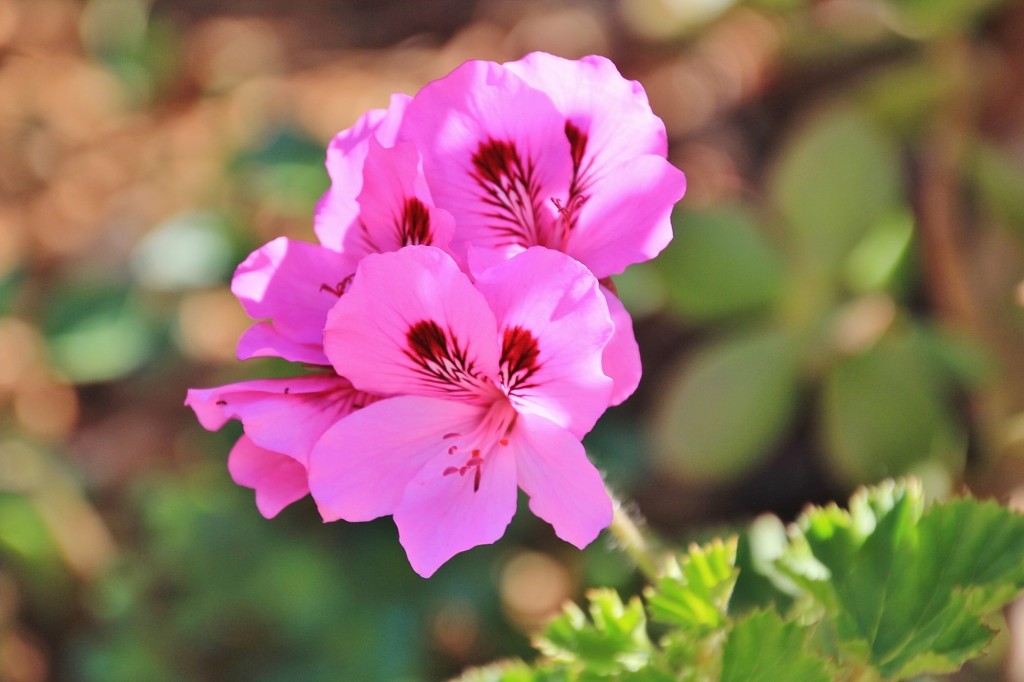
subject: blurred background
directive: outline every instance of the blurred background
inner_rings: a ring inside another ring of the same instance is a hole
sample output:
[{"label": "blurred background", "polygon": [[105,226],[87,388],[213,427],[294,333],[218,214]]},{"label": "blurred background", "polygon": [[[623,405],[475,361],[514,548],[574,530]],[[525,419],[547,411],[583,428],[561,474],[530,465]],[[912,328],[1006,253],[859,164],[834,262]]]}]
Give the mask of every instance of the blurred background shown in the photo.
[{"label": "blurred background", "polygon": [[[234,361],[234,342],[249,322],[227,288],[231,272],[248,252],[279,234],[312,241],[313,204],[327,186],[323,150],[331,136],[396,91],[410,93],[468,59],[511,60],[538,49],[569,57],[601,53],[643,84],[669,132],[672,160],[688,174],[689,190],[676,215],[676,240],[657,261],[631,268],[616,284],[635,317],[646,377],[634,398],[606,414],[586,443],[615,490],[634,501],[656,532],[677,543],[742,527],[764,510],[792,519],[805,503],[844,500],[857,485],[904,473],[920,475],[935,498],[967,490],[1024,508],[1024,3],[995,0],[439,0],[291,0],[0,0],[0,678],[3,682],[217,680],[438,680],[501,656],[530,656],[529,636],[564,601],[599,583],[635,593],[639,578],[605,537],[582,553],[555,539],[549,527],[523,511],[500,543],[455,557],[427,582],[411,572],[390,521],[323,525],[308,498],[269,522],[257,513],[251,491],[233,486],[224,465],[238,425],[207,434],[182,405],[185,389],[283,373],[280,363]],[[962,680],[1024,680],[1023,645],[1003,633],[987,658],[959,675]],[[1024,641],[1024,611],[1009,610],[1009,623]]]}]

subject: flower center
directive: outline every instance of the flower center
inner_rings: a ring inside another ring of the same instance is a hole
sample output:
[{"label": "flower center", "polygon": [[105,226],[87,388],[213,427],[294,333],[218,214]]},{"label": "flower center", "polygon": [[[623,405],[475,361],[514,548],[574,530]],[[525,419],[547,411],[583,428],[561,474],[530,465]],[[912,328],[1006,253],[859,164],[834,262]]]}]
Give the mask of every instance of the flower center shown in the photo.
[{"label": "flower center", "polygon": [[472,473],[474,493],[479,490],[483,467],[488,459],[493,455],[495,448],[509,446],[509,439],[518,415],[506,396],[500,396],[493,401],[485,415],[469,434],[449,433],[442,437],[446,442],[448,455],[454,458],[457,463],[463,457],[462,463],[446,467],[442,473],[445,477],[456,474],[462,477]]}]

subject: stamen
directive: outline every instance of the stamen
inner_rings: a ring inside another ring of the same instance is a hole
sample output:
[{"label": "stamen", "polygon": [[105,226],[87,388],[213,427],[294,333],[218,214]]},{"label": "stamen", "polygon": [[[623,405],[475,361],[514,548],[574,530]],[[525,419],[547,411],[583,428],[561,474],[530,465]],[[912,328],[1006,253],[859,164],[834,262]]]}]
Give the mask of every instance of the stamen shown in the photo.
[{"label": "stamen", "polygon": [[[571,196],[567,203],[563,205],[558,198],[552,197],[551,200],[559,214],[561,219],[561,233],[558,246],[565,252],[568,248],[568,243],[571,231],[576,224],[578,212],[587,199],[586,196],[577,194]],[[555,235],[557,239],[560,235]]]},{"label": "stamen", "polygon": [[506,396],[498,394],[497,398],[489,405],[479,421],[475,423],[471,431],[464,436],[456,433],[445,434],[445,438],[450,436],[464,439],[459,443],[449,445],[447,449],[449,456],[461,452],[470,453],[461,466],[449,466],[444,468],[442,475],[447,476],[457,473],[462,477],[472,471],[474,492],[478,491],[482,480],[482,469],[488,458],[499,444],[505,446],[509,445],[509,437],[518,415]]},{"label": "stamen", "polygon": [[351,283],[354,276],[354,273],[347,276],[336,284],[332,286],[328,284],[324,283],[320,285],[319,291],[333,294],[340,298],[347,290]]}]

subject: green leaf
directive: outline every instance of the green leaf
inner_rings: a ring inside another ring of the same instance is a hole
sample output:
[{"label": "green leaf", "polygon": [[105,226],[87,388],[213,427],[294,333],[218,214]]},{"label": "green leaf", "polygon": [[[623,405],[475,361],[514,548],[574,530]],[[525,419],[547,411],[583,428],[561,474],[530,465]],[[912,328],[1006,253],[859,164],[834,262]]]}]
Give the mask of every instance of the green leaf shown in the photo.
[{"label": "green leaf", "polygon": [[787,428],[795,411],[799,395],[799,347],[795,339],[781,332],[770,331],[743,338],[730,339],[705,349],[689,361],[671,381],[656,417],[656,432],[659,455],[666,466],[686,478],[699,481],[728,479],[749,470],[766,454]]},{"label": "green leaf", "polygon": [[118,378],[142,366],[156,350],[156,335],[152,323],[135,297],[126,288],[104,284],[69,282],[53,294],[44,327],[47,344],[54,365],[76,383],[105,381]]},{"label": "green leaf", "polygon": [[283,213],[307,216],[329,185],[329,180],[323,166],[324,151],[321,144],[300,131],[283,128],[273,132],[260,147],[241,153],[232,161],[230,169],[238,174],[239,183],[248,197],[258,197],[260,202],[270,205]]},{"label": "green leaf", "polygon": [[698,636],[703,636],[712,631],[726,626],[728,605],[738,574],[735,564],[736,560],[737,539],[734,537],[724,542],[717,539],[703,546],[691,545],[687,553],[672,561],[656,584],[645,591],[649,612],[653,621],[691,631]]},{"label": "green leaf", "polygon": [[951,383],[974,389],[980,388],[998,377],[997,365],[988,348],[983,346],[976,340],[951,330],[938,327],[922,327],[916,330],[917,340],[925,354],[932,359],[947,380]]},{"label": "green leaf", "polygon": [[771,303],[779,293],[782,275],[782,264],[757,227],[756,221],[748,211],[737,207],[677,213],[674,220],[675,233],[673,241],[654,263],[666,280],[670,304],[684,317],[699,320],[712,320],[750,311]]},{"label": "green leaf", "polygon": [[640,670],[647,666],[652,657],[653,647],[646,630],[646,618],[642,604],[636,596],[624,605],[615,590],[597,589],[587,593],[590,619],[575,603],[567,605],[562,615],[548,624],[535,645],[547,656],[558,662],[580,664],[586,669],[600,675],[610,675]]},{"label": "green leaf", "polygon": [[544,678],[534,671],[525,662],[518,660],[496,662],[486,666],[470,669],[451,682],[535,682]]},{"label": "green leaf", "polygon": [[757,608],[768,608],[774,605],[781,613],[789,608],[795,595],[799,594],[799,589],[779,573],[775,566],[776,561],[786,550],[788,542],[784,524],[779,518],[771,514],[763,514],[757,518],[739,535],[737,547],[736,562],[739,574],[729,605],[730,614],[739,615]]},{"label": "green leaf", "polygon": [[982,623],[987,613],[1009,602],[1024,586],[1024,517],[992,502],[962,499],[925,509],[924,492],[917,482],[908,482],[861,490],[851,499],[849,512],[833,507],[811,510],[798,519],[792,545],[797,555],[807,549],[823,570],[815,573],[786,555],[780,559],[780,566],[809,583],[817,583],[814,594],[828,614],[845,656],[874,666],[885,678],[901,678],[920,673],[953,671],[970,658],[979,655],[992,634]]},{"label": "green leaf", "polygon": [[792,233],[798,253],[807,262],[830,271],[889,211],[901,206],[902,184],[898,152],[893,142],[852,109],[841,108],[832,110],[810,121],[798,130],[782,151],[771,180],[771,189],[774,202]]},{"label": "green leaf", "polygon": [[944,380],[945,368],[939,367],[922,342],[922,337],[914,334],[889,334],[865,352],[843,359],[826,377],[821,395],[822,432],[827,460],[834,474],[853,484],[863,483],[888,476],[911,473],[916,466],[929,462],[938,462],[954,470],[961,468],[964,454],[962,440],[948,402],[949,391]]},{"label": "green leaf", "polygon": [[1000,4],[1000,0],[887,0],[889,5],[898,19],[902,20],[905,31],[919,37],[929,37],[935,35],[965,31],[969,29],[984,16],[986,12]]},{"label": "green leaf", "polygon": [[808,652],[806,646],[807,630],[794,623],[784,622],[774,611],[756,612],[736,624],[724,645],[721,682],[774,682],[778,680],[799,680],[803,682],[828,682],[832,679],[825,661]]},{"label": "green leaf", "polygon": [[966,169],[982,203],[1001,223],[1019,233],[1024,234],[1024,192],[1020,192],[1024,184],[1024,170],[1019,163],[997,147],[978,143],[969,156]]},{"label": "green leaf", "polygon": [[156,227],[143,237],[133,250],[131,265],[133,277],[144,286],[157,290],[172,291],[212,286],[225,279],[233,270],[235,254],[224,221],[216,215],[208,212],[194,211],[172,217]]},{"label": "green leaf", "polygon": [[936,61],[918,57],[916,52],[909,60],[889,66],[867,76],[862,86],[857,89],[854,95],[857,101],[880,126],[901,136],[911,137],[926,129],[927,124],[933,120],[936,109],[949,94],[954,85]]},{"label": "green leaf", "polygon": [[912,254],[912,240],[914,228],[913,215],[904,207],[881,218],[852,250],[844,265],[845,280],[849,289],[860,294],[882,291],[896,291],[904,287],[906,277],[900,278],[907,272]]}]

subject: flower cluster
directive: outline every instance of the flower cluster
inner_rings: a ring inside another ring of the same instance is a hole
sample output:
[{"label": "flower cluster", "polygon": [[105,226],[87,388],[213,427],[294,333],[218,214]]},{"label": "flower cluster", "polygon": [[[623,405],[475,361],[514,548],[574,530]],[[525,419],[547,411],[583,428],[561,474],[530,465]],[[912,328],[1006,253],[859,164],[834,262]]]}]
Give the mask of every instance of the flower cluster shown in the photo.
[{"label": "flower cluster", "polygon": [[469,61],[411,97],[395,95],[386,110],[372,110],[331,142],[326,161],[331,183],[314,216],[319,245],[278,238],[252,253],[237,269],[231,288],[255,323],[239,340],[238,358],[277,357],[305,365],[300,376],[189,390],[187,402],[207,429],[218,429],[230,418],[241,420],[245,432],[230,453],[228,467],[236,483],[255,489],[258,508],[267,518],[311,492],[324,520],[362,521],[392,514],[413,569],[427,577],[455,553],[500,538],[515,512],[518,487],[528,495],[532,512],[551,523],[559,537],[582,548],[611,522],[612,507],[600,477],[580,443],[604,410],[631,395],[640,379],[640,361],[629,315],[611,288],[610,277],[657,254],[671,240],[670,211],[686,190],[684,175],[666,161],[666,134],[639,84],[626,80],[601,56],[572,61],[537,52],[511,64]]}]

